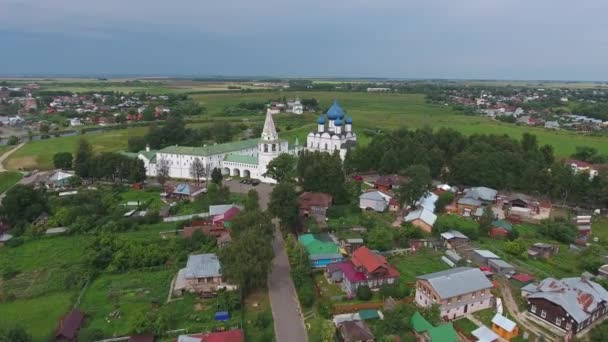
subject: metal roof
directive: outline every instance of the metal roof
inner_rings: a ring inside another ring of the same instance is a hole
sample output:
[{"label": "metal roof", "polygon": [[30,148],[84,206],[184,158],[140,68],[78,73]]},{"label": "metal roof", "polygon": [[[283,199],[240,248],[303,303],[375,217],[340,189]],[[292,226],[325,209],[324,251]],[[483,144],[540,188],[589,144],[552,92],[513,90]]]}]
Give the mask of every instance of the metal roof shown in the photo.
[{"label": "metal roof", "polygon": [[501,259],[492,259],[488,261],[490,263],[501,268],[514,268],[514,266]]},{"label": "metal roof", "polygon": [[216,254],[211,253],[205,254],[189,255],[185,271],[185,278],[217,277],[221,276],[221,266],[218,258]]},{"label": "metal roof", "polygon": [[427,280],[441,298],[448,298],[484,289],[491,288],[492,284],[479,269],[468,267],[459,267],[448,270],[419,276],[416,278],[422,280]]},{"label": "metal roof", "polygon": [[473,252],[478,255],[486,259],[500,259],[500,257],[488,250],[474,250]]},{"label": "metal roof", "polygon": [[504,316],[500,314],[497,313],[492,319],[492,323],[495,324],[500,327],[509,332],[511,332],[517,327],[516,323],[510,320]]},{"label": "metal roof", "polygon": [[419,219],[428,224],[431,226],[433,226],[437,218],[437,216],[432,212],[423,208],[421,208],[411,212],[405,217],[405,221],[408,222],[415,221],[413,220]]},{"label": "metal roof", "polygon": [[167,147],[158,151],[158,153],[165,154],[190,155],[201,156],[208,156],[217,154],[221,154],[243,150],[257,147],[259,140],[257,139],[251,139],[247,140],[236,141],[222,144],[219,144],[202,147],[172,146]]},{"label": "metal roof", "polygon": [[224,159],[224,161],[229,162],[233,162],[245,164],[258,165],[258,157],[256,156],[243,155],[233,154],[228,154]]},{"label": "metal roof", "polygon": [[458,231],[454,230],[450,230],[439,235],[445,239],[448,240],[455,238],[469,239],[468,238],[468,237],[462,233]]},{"label": "metal roof", "polygon": [[499,339],[499,336],[486,326],[482,326],[475,330],[470,333],[475,337],[476,337],[478,342],[493,342]]}]

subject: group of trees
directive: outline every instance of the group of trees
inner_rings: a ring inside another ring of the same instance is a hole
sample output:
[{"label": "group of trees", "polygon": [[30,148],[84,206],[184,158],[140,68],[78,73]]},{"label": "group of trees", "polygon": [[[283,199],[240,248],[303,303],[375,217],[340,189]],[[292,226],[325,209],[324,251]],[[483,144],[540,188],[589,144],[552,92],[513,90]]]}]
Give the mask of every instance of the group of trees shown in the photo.
[{"label": "group of trees", "polygon": [[555,158],[552,146],[548,145],[539,146],[535,135],[524,133],[520,141],[504,135],[483,135],[477,134],[467,137],[452,129],[442,128],[436,131],[426,128],[415,130],[400,129],[395,131],[374,136],[369,145],[360,147],[348,153],[344,165],[346,173],[376,170],[384,174],[396,173],[406,175],[409,168],[415,165],[422,165],[428,167],[431,177],[455,184],[473,186],[481,185],[501,190],[510,190],[545,195],[562,202],[572,202],[589,206],[595,205],[608,206],[608,174],[604,173],[590,180],[586,173],[574,174],[569,165]]},{"label": "group of trees", "polygon": [[77,176],[86,179],[106,180],[113,181],[127,181],[131,183],[140,182],[146,178],[146,171],[142,161],[136,158],[129,157],[118,153],[109,152],[98,154],[94,154],[90,145],[87,140],[83,138],[79,142],[74,161],[74,169]]}]

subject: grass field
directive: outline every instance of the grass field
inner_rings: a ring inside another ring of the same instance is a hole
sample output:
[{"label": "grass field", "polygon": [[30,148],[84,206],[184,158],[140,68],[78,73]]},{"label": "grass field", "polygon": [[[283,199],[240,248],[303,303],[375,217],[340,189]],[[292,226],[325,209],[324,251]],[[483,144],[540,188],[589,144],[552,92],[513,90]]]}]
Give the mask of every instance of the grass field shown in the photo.
[{"label": "grass field", "polygon": [[34,341],[49,341],[54,332],[61,317],[68,312],[71,307],[75,292],[61,292],[47,295],[33,299],[18,300],[0,305],[0,315],[2,323],[8,324],[9,326],[21,324],[32,336]]},{"label": "grass field", "polygon": [[52,158],[55,153],[60,152],[74,152],[81,137],[86,138],[91,145],[94,151],[99,152],[126,150],[128,137],[144,135],[149,128],[143,127],[136,128],[122,129],[91,133],[80,136],[73,136],[34,141],[27,144],[10,156],[5,162],[5,168],[12,170],[18,170],[19,168],[48,170],[53,168]]},{"label": "grass field", "polygon": [[16,184],[22,177],[22,174],[19,172],[11,171],[7,171],[5,172],[1,172],[0,175],[0,193],[2,193],[6,191]]},{"label": "grass field", "polygon": [[397,268],[400,273],[401,281],[408,283],[414,282],[416,276],[447,270],[449,266],[440,260],[442,254],[428,249],[422,249],[414,254],[390,257],[388,261]]}]

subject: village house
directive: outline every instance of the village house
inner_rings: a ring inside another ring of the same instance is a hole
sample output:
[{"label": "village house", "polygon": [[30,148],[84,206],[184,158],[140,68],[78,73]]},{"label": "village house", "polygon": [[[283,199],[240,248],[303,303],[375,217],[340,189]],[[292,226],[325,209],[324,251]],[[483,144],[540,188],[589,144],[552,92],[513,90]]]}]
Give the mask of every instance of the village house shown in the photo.
[{"label": "village house", "polygon": [[326,214],[328,209],[332,204],[333,198],[330,194],[317,192],[303,192],[299,197],[299,210],[300,216],[307,217],[313,217],[318,222],[324,222],[326,218]]},{"label": "village house", "polygon": [[460,232],[455,230],[451,230],[440,234],[440,236],[442,241],[444,245],[448,248],[456,249],[462,245],[466,245],[471,241],[467,236]]},{"label": "village house", "polygon": [[483,207],[488,205],[492,205],[496,199],[497,191],[493,189],[485,187],[475,187],[473,188],[465,189],[463,195],[457,201],[457,209],[460,214],[464,216],[481,216],[481,212],[479,212]]},{"label": "village house", "polygon": [[397,201],[389,194],[379,190],[373,190],[362,193],[359,197],[359,205],[360,209],[365,210],[373,210],[377,212],[385,212],[388,208],[389,210],[392,208],[398,210],[399,205]]},{"label": "village house", "polygon": [[559,245],[555,245],[546,243],[535,243],[529,248],[527,253],[529,258],[536,259],[540,258],[544,259],[548,259],[559,252]]},{"label": "village house", "polygon": [[546,278],[538,284],[530,284],[521,289],[526,298],[528,305],[528,310],[533,316],[568,332],[578,333],[596,321],[604,318],[608,310],[608,292],[599,284],[586,277],[581,276],[558,280],[553,278]]},{"label": "village house", "polygon": [[507,341],[515,337],[519,334],[519,329],[516,323],[502,315],[498,313],[492,318],[492,330],[501,337]]},{"label": "village house", "polygon": [[569,159],[567,163],[575,174],[582,173],[588,173],[589,175],[589,179],[593,179],[595,177],[599,175],[599,171],[591,164],[587,162],[573,159]]},{"label": "village house", "polygon": [[504,238],[508,237],[511,233],[513,229],[513,227],[511,223],[505,220],[497,220],[492,222],[492,224],[491,228],[489,232],[489,236],[493,238]]},{"label": "village house", "polygon": [[436,327],[429,323],[419,312],[415,312],[410,319],[411,326],[418,342],[458,342],[458,336],[456,331],[451,323],[442,324]]},{"label": "village house", "polygon": [[224,204],[220,205],[209,205],[209,217],[212,224],[217,225],[222,225],[228,227],[230,226],[230,223],[234,217],[238,215],[244,208],[241,206],[233,204]]},{"label": "village house", "polygon": [[501,259],[491,259],[489,260],[488,261],[488,266],[493,273],[501,275],[505,275],[516,272],[515,271],[515,267],[512,265]]},{"label": "village house", "polygon": [[434,304],[438,304],[440,308],[441,317],[445,319],[454,319],[463,315],[492,307],[494,302],[491,290],[493,285],[479,269],[468,267],[459,267],[448,270],[420,276],[416,278],[416,287],[415,300],[418,305],[425,308],[429,307]]},{"label": "village house", "polygon": [[186,267],[180,270],[177,275],[173,291],[175,295],[180,295],[186,292],[196,293],[206,298],[215,296],[219,289],[233,290],[237,287],[228,284],[224,282],[222,275],[220,262],[216,254],[205,254],[189,255]]},{"label": "village house", "polygon": [[344,321],[338,324],[337,329],[341,337],[343,342],[374,342],[375,338],[373,334],[365,322],[361,320],[350,320],[348,321]]},{"label": "village house", "polygon": [[500,257],[488,250],[473,250],[472,259],[478,264],[482,266],[488,266],[490,260],[496,259],[500,259]]},{"label": "village house", "polygon": [[229,230],[225,228],[223,224],[215,224],[207,222],[192,222],[192,226],[185,226],[182,233],[184,237],[189,238],[197,231],[200,231],[203,235],[211,237],[216,239],[216,243],[220,248],[224,247],[231,242],[231,235]]},{"label": "village house", "polygon": [[338,262],[343,260],[343,256],[340,251],[339,245],[336,238],[329,234],[325,233],[321,234],[304,234],[299,236],[298,239],[301,245],[306,249],[313,268],[322,268],[331,263]]},{"label": "village house", "polygon": [[207,192],[207,188],[191,185],[187,183],[181,183],[173,187],[169,188],[166,192],[167,197],[175,199],[183,199],[193,201],[200,195]]},{"label": "village house", "polygon": [[397,284],[399,277],[399,272],[391,265],[386,260],[382,255],[374,253],[364,246],[354,251],[350,260],[334,263],[327,265],[325,273],[329,281],[334,282],[342,282],[342,288],[348,296],[354,296],[359,286],[365,285],[374,290],[385,284]]},{"label": "village house", "polygon": [[84,322],[85,317],[84,313],[76,309],[74,309],[68,314],[60,320],[59,326],[55,335],[55,342],[74,342],[78,340],[78,334]]},{"label": "village house", "polygon": [[50,175],[47,179],[45,183],[47,188],[55,189],[68,187],[72,178],[74,176],[74,172],[68,171],[57,170]]},{"label": "village house", "polygon": [[396,175],[384,175],[377,178],[374,183],[374,188],[382,191],[387,192],[394,189],[398,189],[399,187],[407,182],[407,178],[402,176]]},{"label": "village house", "polygon": [[422,207],[410,212],[405,216],[404,221],[411,224],[416,227],[428,233],[431,233],[433,226],[437,219],[437,215],[423,207]]}]

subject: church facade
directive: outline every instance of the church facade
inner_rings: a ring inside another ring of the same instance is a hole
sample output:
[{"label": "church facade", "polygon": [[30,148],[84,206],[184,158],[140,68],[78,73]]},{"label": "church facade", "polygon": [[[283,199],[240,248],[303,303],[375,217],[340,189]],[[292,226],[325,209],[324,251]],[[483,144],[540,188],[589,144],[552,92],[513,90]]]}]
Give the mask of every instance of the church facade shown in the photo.
[{"label": "church facade", "polygon": [[335,99],[333,104],[327,112],[327,115],[321,115],[317,121],[317,131],[308,133],[305,149],[311,151],[319,151],[333,153],[337,150],[343,160],[349,148],[356,146],[357,137],[352,128],[352,117],[345,117],[345,113]]},{"label": "church facade", "polygon": [[275,180],[264,176],[267,171],[268,164],[282,153],[286,153],[296,155],[304,149],[311,151],[321,151],[331,153],[338,151],[343,159],[348,148],[356,144],[356,136],[352,129],[352,120],[348,117],[344,118],[344,112],[335,100],[333,105],[327,113],[327,128],[324,114],[318,118],[317,132],[309,133],[306,146],[301,148],[296,137],[294,146],[290,146],[287,141],[279,138],[271,113],[267,111],[263,130],[259,139],[251,139],[200,147],[171,146],[155,151],[147,149],[137,154],[137,158],[143,161],[147,176],[156,177],[159,163],[166,163],[169,169],[169,177],[177,179],[193,179],[190,169],[196,158],[200,159],[209,175],[214,168],[219,168],[225,176],[246,177],[269,183],[275,183]]}]

